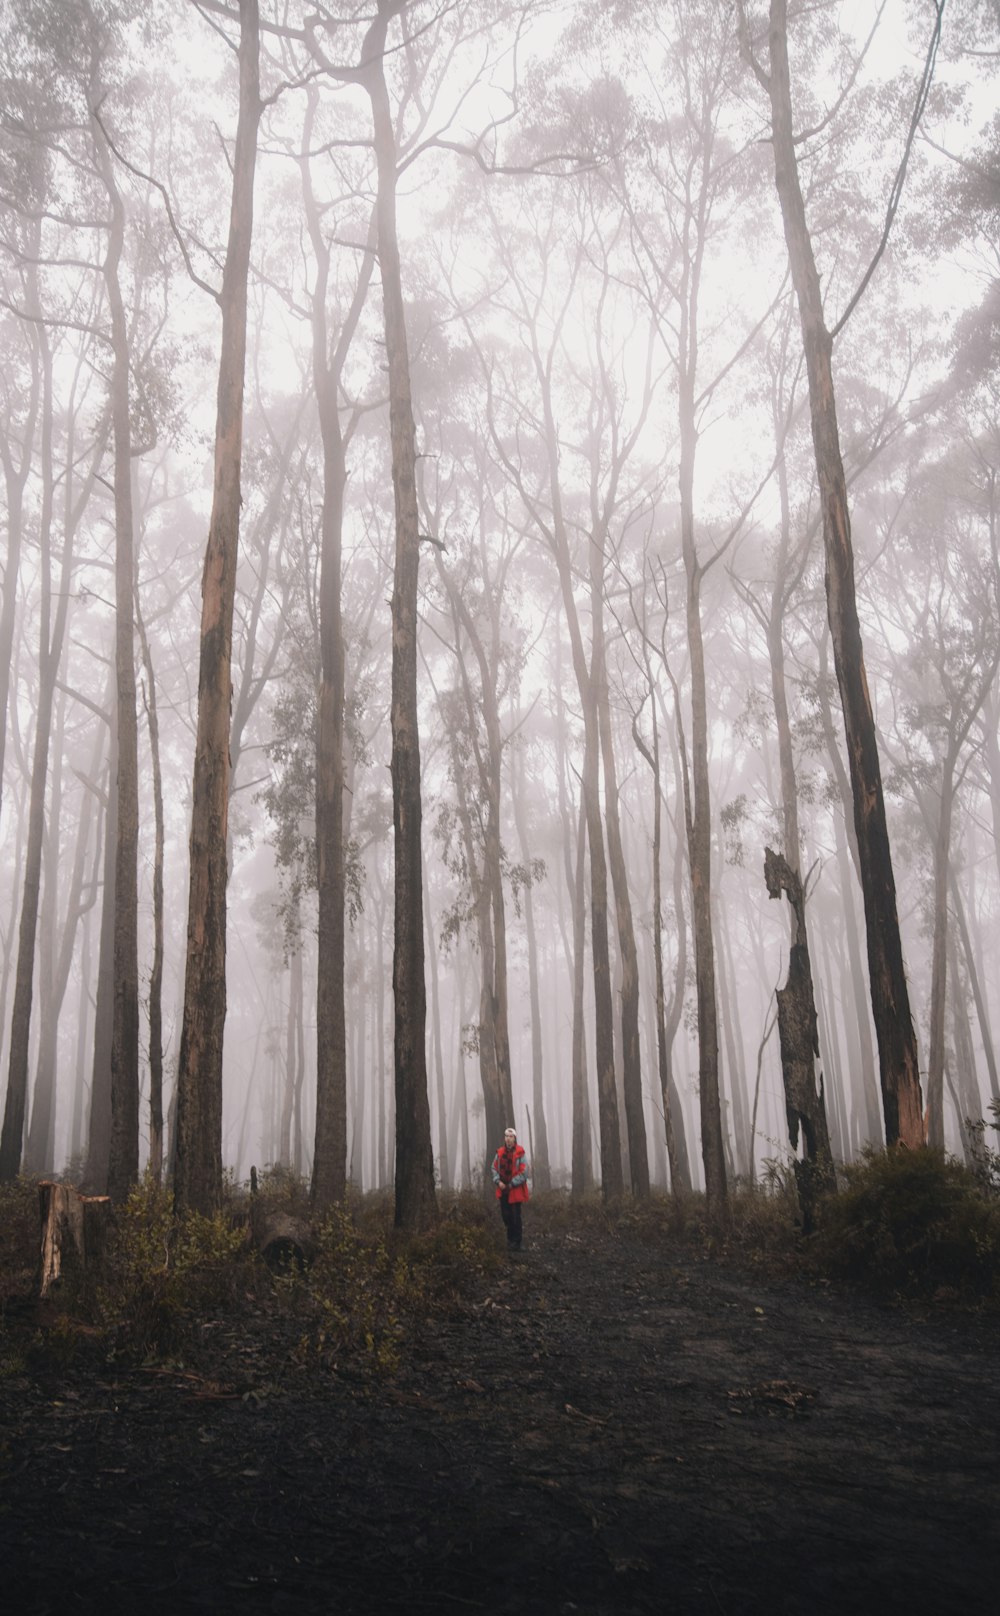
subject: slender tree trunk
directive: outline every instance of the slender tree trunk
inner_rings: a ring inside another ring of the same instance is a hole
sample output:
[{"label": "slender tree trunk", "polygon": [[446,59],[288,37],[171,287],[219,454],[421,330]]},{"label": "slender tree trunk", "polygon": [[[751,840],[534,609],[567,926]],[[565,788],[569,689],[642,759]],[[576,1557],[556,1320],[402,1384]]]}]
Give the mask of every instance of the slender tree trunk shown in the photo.
[{"label": "slender tree trunk", "polygon": [[396,1112],[395,1219],[397,1227],[415,1230],[430,1224],[437,1216],[425,1049],[426,999],[424,968],[421,857],[421,794],[417,688],[417,659],[419,532],[415,470],[416,454],[409,360],[396,224],[396,148],[391,109],[384,71],[387,24],[402,8],[399,0],[378,0],[376,16],[364,38],[360,76],[371,102],[377,174],[377,240],[382,285],[389,386],[390,439],[396,527],[392,620],[391,765],[394,818],[394,1055]]},{"label": "slender tree trunk", "polygon": [[259,90],[259,25],[257,0],[240,0],[239,104],[228,241],[221,296],[222,332],[217,400],[214,494],[203,577],[197,736],[194,767],[185,991],[178,1075],[175,1180],[175,1209],[210,1214],[220,1205],[222,1190],[222,1106],[223,1040],[226,1006],[226,890],[228,874],[229,738],[232,689],[232,630],[239,531],[248,284],[258,128],[262,109]]},{"label": "slender tree trunk", "polygon": [[692,794],[687,826],[698,1026],[699,1072],[699,1101],[707,1204],[711,1215],[724,1214],[727,1201],[725,1149],[721,1110],[718,1021],[711,897],[711,814],[708,757],[707,699],[700,608],[700,572],[694,550],[693,514],[685,520],[685,501],[682,495],[682,526],[686,533],[683,541],[688,581],[687,596],[687,625],[691,672],[692,725],[691,732]]},{"label": "slender tree trunk", "polygon": [[148,1006],[150,1083],[149,1170],[154,1182],[161,1183],[164,1167],[163,1075],[164,1070],[162,988],[164,963],[164,858],[165,836],[163,789],[159,727],[154,666],[136,589],[136,621],[145,676],[143,695],[149,739],[154,820],[154,840],[152,886],[153,908],[153,952],[150,972]]},{"label": "slender tree trunk", "polygon": [[[29,348],[31,378],[25,403],[19,455],[15,453],[13,434],[6,432],[0,433],[0,464],[3,468],[7,515],[7,548],[0,613],[0,805],[2,809],[6,737],[11,671],[13,663],[17,597],[24,523],[24,494],[30,472],[43,378],[48,368],[41,361],[47,353],[39,340],[33,318],[19,322],[19,335]],[[40,257],[41,220],[25,224],[29,234],[25,275],[25,306],[29,316],[40,317],[37,267],[29,260]]]},{"label": "slender tree trunk", "polygon": [[[73,962],[79,923],[95,902],[96,887],[85,896],[86,869],[90,847],[94,800],[93,792],[85,787],[76,838],[73,866],[66,896],[65,920],[61,939],[57,947],[55,938],[58,891],[58,844],[61,838],[61,767],[61,756],[54,773],[45,862],[46,873],[40,954],[42,989],[42,1015],[30,1122],[24,1156],[25,1171],[54,1172],[55,1115],[58,1027]],[[105,737],[103,724],[98,726],[89,778],[98,780]],[[57,738],[57,752],[61,755],[64,743],[64,701],[61,705]]]},{"label": "slender tree trunk", "polygon": [[952,898],[952,905],[962,943],[963,954],[974,999],[987,1069],[992,1100],[1000,1103],[1000,1082],[998,1078],[997,1062],[988,1006],[984,995],[981,977],[970,935],[965,906],[953,866],[949,875]]},{"label": "slender tree trunk", "polygon": [[11,1182],[20,1170],[26,1109],[35,955],[45,823],[45,797],[56,682],[64,641],[71,589],[71,574],[74,534],[91,492],[106,438],[106,422],[99,423],[89,468],[77,497],[73,497],[75,451],[71,435],[67,447],[66,496],[60,572],[54,608],[51,548],[54,500],[52,359],[47,345],[41,337],[43,352],[43,390],[41,444],[42,491],[39,518],[41,587],[39,646],[39,683],[28,814],[28,825],[9,1050],[8,1085],[0,1143],[0,1182]]},{"label": "slender tree trunk", "polygon": [[114,948],[114,1004],[111,1061],[111,1132],[107,1191],[114,1202],[124,1200],[139,1174],[139,1007],[137,921],[138,899],[138,739],[134,639],[135,582],[129,372],[129,339],[119,274],[124,245],[125,209],[115,181],[112,159],[103,131],[94,119],[93,138],[111,210],[108,245],[103,274],[111,317],[112,374],[110,391],[114,454],[115,566],[115,654],[117,734]]},{"label": "slender tree trunk", "polygon": [[450,1189],[451,1181],[449,1166],[447,1131],[447,1115],[445,1098],[440,1003],[439,962],[433,927],[429,890],[425,870],[423,897],[426,947],[430,957],[432,1039],[434,1058],[438,1145],[438,1176],[442,1189]]},{"label": "slender tree trunk", "polygon": [[111,1132],[111,1050],[113,1031],[114,976],[114,882],[116,834],[117,794],[115,790],[117,743],[117,712],[112,702],[109,723],[109,769],[104,829],[103,878],[94,1019],[93,1057],[87,1155],[83,1186],[89,1193],[102,1194],[106,1192]]},{"label": "slender tree trunk", "polygon": [[932,1148],[944,1150],[944,1083],[948,940],[948,881],[951,853],[951,831],[954,797],[954,757],[949,753],[943,764],[933,841],[933,910],[929,1052],[926,1085],[927,1113],[927,1141]]},{"label": "slender tree trunk", "polygon": [[313,191],[309,154],[319,95],[311,86],[300,161],[306,219],[316,263],[316,280],[312,293],[312,363],[323,450],[323,496],[321,509],[319,603],[320,671],[316,749],[316,826],[319,914],[317,964],[317,1068],[316,1131],[312,1186],[313,1207],[317,1212],[344,1198],[347,1170],[347,1041],[345,1011],[345,700],[345,651],[342,616],[342,536],[347,475],[346,444],[340,417],[339,384],[370,284],[374,254],[366,250],[352,301],[334,344],[330,335],[327,309],[331,253]]},{"label": "slender tree trunk", "polygon": [[977,1145],[974,1126],[982,1117],[983,1105],[976,1068],[965,987],[959,971],[956,940],[950,931],[948,941],[950,992],[955,1076],[959,1102],[956,1108],[958,1126],[964,1154],[968,1164],[974,1167]]},{"label": "slender tree trunk", "polygon": [[[474,898],[480,966],[480,987],[477,1038],[480,1077],[483,1095],[487,1151],[492,1155],[513,1115],[513,1103],[510,1085],[509,1062],[505,1072],[498,1060],[498,1043],[496,1027],[495,962],[495,939],[491,915],[492,893],[478,859],[461,759],[453,745],[452,754],[459,823],[461,827],[469,886]],[[490,1189],[488,1177],[483,1186]]]},{"label": "slender tree trunk", "polygon": [[[650,698],[652,726],[652,749],[647,748],[639,732],[637,720],[633,725],[633,733],[637,748],[650,766],[653,777],[652,895],[653,903],[653,945],[655,984],[654,990],[658,1072],[664,1121],[664,1138],[672,1193],[676,1196],[681,1189],[691,1189],[682,1116],[674,1100],[670,1052],[667,1037],[665,984],[663,963],[662,860],[662,792],[660,776],[659,728],[654,688],[644,635],[645,669]],[[682,912],[678,919],[683,927]]]},{"label": "slender tree trunk", "polygon": [[583,1197],[593,1186],[593,1170],[585,1030],[584,1001],[586,919],[585,881],[586,867],[586,815],[581,801],[575,840],[572,834],[566,786],[566,743],[564,710],[560,693],[562,688],[561,635],[556,635],[556,733],[560,822],[563,827],[563,852],[566,887],[570,897],[573,923],[572,970],[571,1088],[572,1102],[571,1129],[571,1193],[576,1198]]},{"label": "slender tree trunk", "polygon": [[844,912],[845,934],[860,1058],[859,1075],[865,1120],[863,1140],[880,1147],[884,1137],[884,1126],[879,1104],[872,1036],[870,998],[867,990],[859,940],[860,930],[856,919],[854,881],[860,877],[850,798],[850,787],[836,739],[827,685],[824,634],[820,659],[819,695],[822,724],[833,775],[837,783],[844,814],[833,817],[841,898]]},{"label": "slender tree trunk", "polygon": [[793,128],[787,33],[787,0],[770,0],[770,73],[765,77],[771,104],[775,180],[799,311],[808,377],[813,441],[822,508],[828,608],[836,674],[843,707],[865,910],[872,1006],[878,1046],[887,1143],[916,1147],[925,1139],[917,1053],[899,931],[895,889],[874,721],[867,682],[855,590],[854,564],[846,486],[837,421],[832,362],[832,339],[824,320],[821,289],[800,186]]},{"label": "slender tree trunk", "polygon": [[318,295],[314,307],[314,377],[319,405],[323,451],[323,490],[319,600],[321,669],[317,720],[316,823],[319,915],[317,961],[317,1067],[316,1128],[312,1186],[312,1203],[317,1213],[343,1198],[346,1190],[347,1106],[345,988],[344,752],[345,659],[341,606],[341,545],[346,468],[335,381],[327,365],[325,307],[320,314]]},{"label": "slender tree trunk", "polygon": [[615,762],[607,675],[603,612],[604,595],[603,548],[595,536],[590,545],[593,638],[591,683],[595,698],[604,780],[605,821],[615,903],[621,977],[621,1022],[623,1087],[631,1189],[634,1196],[645,1199],[649,1193],[649,1162],[643,1106],[639,1018],[639,972],[630,893],[621,836],[619,794]]},{"label": "slender tree trunk", "polygon": [[743,1085],[742,1058],[742,1035],[740,1030],[732,955],[717,897],[713,893],[713,935],[719,942],[718,959],[717,994],[722,1016],[722,1028],[725,1045],[731,1112],[731,1125],[727,1131],[731,1137],[735,1171],[746,1178],[749,1171],[749,1122]]},{"label": "slender tree trunk", "polygon": [[551,1189],[551,1175],[543,1077],[543,1051],[539,977],[538,947],[533,898],[533,882],[531,878],[531,859],[524,798],[524,772],[521,768],[512,792],[515,821],[522,861],[529,875],[523,893],[529,986],[532,1063],[532,1111],[535,1137],[533,1145],[532,1166],[533,1180],[538,1191]]}]

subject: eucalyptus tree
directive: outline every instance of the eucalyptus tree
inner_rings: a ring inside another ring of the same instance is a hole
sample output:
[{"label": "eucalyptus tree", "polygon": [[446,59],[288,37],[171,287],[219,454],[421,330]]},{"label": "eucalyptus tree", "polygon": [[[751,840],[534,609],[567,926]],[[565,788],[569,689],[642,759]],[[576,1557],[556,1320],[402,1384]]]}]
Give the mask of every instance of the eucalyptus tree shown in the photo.
[{"label": "eucalyptus tree", "polygon": [[754,157],[734,119],[730,93],[737,60],[736,42],[729,17],[718,9],[706,12],[687,0],[674,0],[669,7],[642,10],[640,17],[651,30],[659,71],[646,70],[634,110],[642,161],[617,161],[611,181],[627,216],[631,248],[631,276],[654,321],[675,380],[678,450],[676,467],[689,671],[689,725],[683,760],[691,778],[685,801],[697,999],[701,1133],[707,1198],[712,1211],[724,1212],[727,1190],[719,1073],[719,1028],[712,912],[712,800],[709,761],[709,695],[702,598],[706,578],[728,550],[747,517],[748,503],[732,524],[719,530],[699,517],[695,495],[699,444],[709,413],[718,408],[757,327],[748,328],[745,311],[732,307],[725,322],[713,311],[737,248],[736,230],[745,227],[747,171]]},{"label": "eucalyptus tree", "polygon": [[226,889],[228,873],[229,735],[232,683],[232,633],[239,525],[248,286],[258,130],[263,108],[260,87],[258,0],[239,0],[239,38],[225,37],[238,63],[239,92],[228,237],[219,302],[222,319],[218,382],[213,499],[203,575],[197,730],[193,780],[187,939],[183,1017],[177,1083],[175,1202],[177,1210],[210,1213],[218,1207],[222,1191],[222,1069],[226,995]]},{"label": "eucalyptus tree", "polygon": [[456,670],[455,703],[462,714],[460,728],[450,721],[452,741],[460,732],[472,778],[468,783],[459,774],[463,763],[453,745],[452,765],[460,795],[474,908],[477,914],[482,973],[479,1039],[484,1082],[488,1150],[493,1151],[514,1114],[508,1012],[508,946],[504,880],[510,876],[510,859],[504,844],[501,817],[505,756],[510,744],[501,716],[521,671],[521,634],[512,609],[520,538],[494,504],[484,444],[466,444],[451,421],[447,470],[439,462],[433,495],[423,478],[428,521],[436,539],[435,562]]},{"label": "eucalyptus tree", "polygon": [[801,173],[809,155],[805,143],[825,134],[845,95],[809,131],[796,130],[793,111],[787,0],[771,0],[765,25],[739,0],[740,33],[744,56],[768,98],[776,191],[780,203],[790,269],[798,303],[809,388],[811,423],[822,510],[828,608],[835,667],[843,709],[866,921],[873,1016],[878,1044],[887,1143],[916,1146],[925,1139],[917,1051],[899,930],[895,886],[876,733],[858,615],[848,499],[837,416],[833,364],[833,340],[862,295],[883,252],[901,192],[909,153],[929,89],[944,0],[934,0],[932,39],[900,165],[893,179],[885,226],[874,256],[835,327],[827,326],[820,276],[809,226]]},{"label": "eucalyptus tree", "polygon": [[944,1086],[950,890],[953,876],[953,837],[959,794],[976,752],[974,731],[1000,668],[1000,540],[992,510],[991,489],[996,467],[981,466],[977,445],[958,442],[949,456],[924,466],[911,496],[907,546],[886,611],[905,636],[906,650],[895,662],[894,684],[906,754],[904,766],[923,818],[931,848],[931,917],[932,939],[928,1062],[926,1080],[928,1143],[944,1149]]},{"label": "eucalyptus tree", "polygon": [[317,1014],[316,1133],[311,1194],[317,1211],[344,1197],[347,1171],[347,1063],[344,988],[345,931],[344,926],[345,659],[342,614],[342,541],[348,470],[346,452],[360,416],[356,407],[345,422],[341,420],[346,367],[368,292],[374,262],[375,212],[359,232],[363,242],[353,267],[353,282],[341,294],[341,307],[330,308],[335,286],[333,232],[344,230],[344,221],[318,191],[310,153],[316,138],[319,92],[313,84],[308,90],[299,161],[305,217],[315,268],[309,295],[312,335],[312,377],[319,419],[322,454],[322,500],[320,520],[319,628],[320,678],[316,734],[316,822],[319,913]]},{"label": "eucalyptus tree", "polygon": [[[419,156],[444,71],[459,51],[463,36],[483,31],[482,20],[462,7],[441,9],[414,0],[378,0],[371,16],[346,19],[323,8],[306,15],[300,30],[290,30],[325,74],[337,83],[357,86],[367,98],[376,174],[374,211],[376,248],[382,288],[396,538],[392,602],[393,656],[391,708],[395,859],[394,888],[394,965],[396,1125],[396,1221],[399,1226],[418,1228],[436,1216],[425,1046],[426,1010],[422,895],[420,755],[417,686],[417,609],[420,542],[416,479],[416,449],[406,311],[402,285],[396,195],[400,167]],[[353,48],[353,63],[343,65]]]},{"label": "eucalyptus tree", "polygon": [[41,394],[40,351],[35,323],[39,313],[38,264],[41,248],[41,221],[39,217],[23,220],[15,213],[6,213],[4,230],[17,237],[17,255],[11,267],[19,284],[15,297],[32,316],[24,320],[4,307],[0,320],[0,335],[5,359],[0,376],[0,409],[0,463],[3,469],[6,518],[6,552],[4,561],[2,603],[0,607],[0,806],[2,810],[8,708],[13,657],[21,555],[25,528],[25,497],[36,447],[36,426]]},{"label": "eucalyptus tree", "polygon": [[[661,594],[662,566],[653,561],[646,544],[640,588],[629,588],[630,609],[639,645],[638,655],[644,679],[641,702],[637,702],[631,723],[634,744],[653,775],[652,906],[657,1062],[664,1122],[664,1139],[673,1194],[692,1189],[688,1143],[674,1066],[674,1046],[681,1021],[686,981],[686,921],[683,897],[684,867],[684,842],[677,815],[674,822],[673,907],[676,937],[676,964],[668,1003],[663,953],[664,907],[662,888],[663,811],[666,797],[661,761],[661,732],[660,695],[654,664],[654,652],[659,666],[670,671],[666,639],[668,614],[665,592]],[[683,781],[674,727],[668,724],[669,747],[674,757],[678,801],[682,799]],[[662,607],[659,643],[652,641],[650,620],[652,599]],[[648,745],[642,731],[641,719],[648,700],[651,737]]]},{"label": "eucalyptus tree", "polygon": [[60,893],[60,843],[69,844],[70,828],[63,801],[71,770],[66,767],[77,747],[67,729],[67,711],[71,698],[65,687],[59,693],[56,718],[55,749],[46,826],[45,877],[39,924],[39,1033],[30,1116],[23,1156],[24,1171],[38,1173],[51,1172],[55,1164],[55,1116],[59,1020],[78,944],[79,926],[96,902],[98,886],[89,869],[97,786],[108,740],[107,724],[101,720],[93,728],[90,760],[84,773],[69,880]]}]

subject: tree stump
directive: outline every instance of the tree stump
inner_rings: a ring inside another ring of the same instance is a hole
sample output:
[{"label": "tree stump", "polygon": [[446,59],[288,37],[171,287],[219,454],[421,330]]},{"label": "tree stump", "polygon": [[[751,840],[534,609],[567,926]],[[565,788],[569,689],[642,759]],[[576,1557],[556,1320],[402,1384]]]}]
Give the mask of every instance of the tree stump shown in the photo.
[{"label": "tree stump", "polygon": [[779,898],[785,891],[793,912],[793,940],[790,946],[788,976],[785,987],[777,990],[779,1040],[788,1129],[792,1150],[797,1150],[801,1127],[805,1159],[793,1162],[805,1234],[813,1231],[817,1199],[837,1188],[828,1129],[822,1073],[817,1074],[816,1064],[819,1053],[816,1011],[805,920],[805,899],[800,877],[781,855],[765,849],[765,881],[770,898]]},{"label": "tree stump", "polygon": [[45,1181],[39,1184],[41,1239],[38,1287],[40,1297],[45,1298],[59,1280],[70,1276],[81,1279],[100,1270],[105,1250],[111,1203],[108,1196],[84,1196],[70,1185]]}]

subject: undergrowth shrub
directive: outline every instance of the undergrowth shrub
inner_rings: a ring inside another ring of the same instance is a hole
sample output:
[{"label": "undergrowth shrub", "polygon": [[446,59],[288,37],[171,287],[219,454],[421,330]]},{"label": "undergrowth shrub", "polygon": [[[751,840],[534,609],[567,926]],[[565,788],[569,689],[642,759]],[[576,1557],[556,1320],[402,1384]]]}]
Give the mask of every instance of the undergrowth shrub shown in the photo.
[{"label": "undergrowth shrub", "polygon": [[22,1294],[30,1286],[38,1263],[39,1249],[39,1196],[37,1179],[21,1176],[12,1182],[0,1184],[0,1307],[4,1307],[11,1296]]},{"label": "undergrowth shrub", "polygon": [[363,1232],[355,1225],[348,1207],[331,1210],[316,1232],[314,1260],[301,1279],[289,1281],[291,1287],[301,1284],[314,1318],[313,1329],[301,1340],[300,1353],[335,1369],[344,1356],[358,1361],[365,1369],[383,1375],[398,1368],[401,1346],[406,1334],[406,1317],[414,1308],[418,1297],[407,1262],[391,1250],[386,1234]]},{"label": "undergrowth shrub", "polygon": [[974,1175],[963,1164],[929,1148],[915,1150],[867,1151],[861,1161],[845,1168],[846,1188],[824,1203],[821,1223],[812,1244],[814,1259],[825,1272],[871,1290],[896,1296],[1000,1302],[1000,1202],[984,1194]]},{"label": "undergrowth shrub", "polygon": [[115,1212],[114,1227],[100,1284],[95,1293],[95,1321],[115,1332],[118,1349],[139,1355],[177,1349],[202,1314],[229,1305],[252,1262],[245,1231],[234,1227],[227,1211],[208,1217],[193,1212],[175,1219],[172,1193],[159,1186],[147,1175]]}]

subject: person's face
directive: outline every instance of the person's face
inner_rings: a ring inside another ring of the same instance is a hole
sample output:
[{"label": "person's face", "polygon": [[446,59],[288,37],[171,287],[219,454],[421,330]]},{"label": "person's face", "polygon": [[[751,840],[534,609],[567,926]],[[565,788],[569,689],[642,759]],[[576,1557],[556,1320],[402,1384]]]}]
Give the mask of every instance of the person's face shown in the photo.
[{"label": "person's face", "polygon": [[507,1130],[505,1133],[505,1146],[509,1149],[515,1145],[516,1141],[516,1135],[513,1130]]}]

